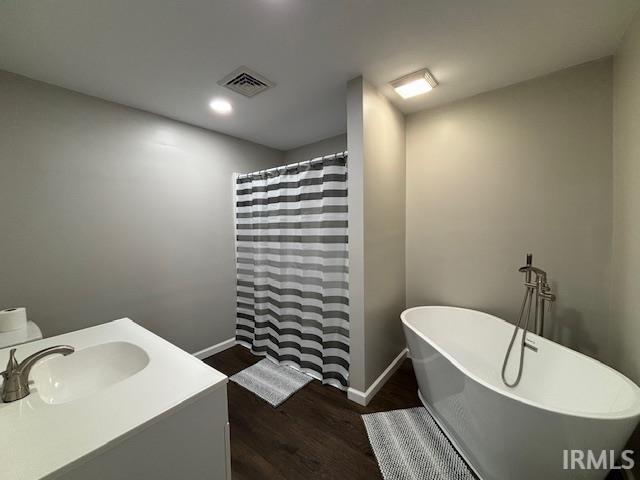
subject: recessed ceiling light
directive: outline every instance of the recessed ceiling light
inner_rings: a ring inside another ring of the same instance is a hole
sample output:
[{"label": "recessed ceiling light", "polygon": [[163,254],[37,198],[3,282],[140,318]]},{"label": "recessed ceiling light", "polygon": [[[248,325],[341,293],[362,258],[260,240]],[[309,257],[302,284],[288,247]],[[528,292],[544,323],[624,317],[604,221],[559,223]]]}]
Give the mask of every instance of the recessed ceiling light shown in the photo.
[{"label": "recessed ceiling light", "polygon": [[232,110],[232,106],[230,102],[224,99],[217,98],[211,101],[209,105],[211,109],[220,114],[229,114]]},{"label": "recessed ceiling light", "polygon": [[405,76],[392,82],[391,85],[394,89],[403,99],[407,99],[419,95],[423,94],[431,90],[439,84],[427,69],[424,69]]}]

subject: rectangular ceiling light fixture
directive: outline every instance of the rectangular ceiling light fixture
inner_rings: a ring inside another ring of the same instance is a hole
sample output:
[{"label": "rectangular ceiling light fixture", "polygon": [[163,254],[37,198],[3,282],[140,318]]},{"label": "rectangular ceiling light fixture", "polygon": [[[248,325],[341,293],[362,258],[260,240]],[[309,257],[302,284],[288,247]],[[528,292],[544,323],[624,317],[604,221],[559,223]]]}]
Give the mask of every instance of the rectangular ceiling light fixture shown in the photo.
[{"label": "rectangular ceiling light fixture", "polygon": [[403,99],[407,99],[419,95],[423,94],[431,90],[439,84],[427,69],[424,69],[405,76],[392,82],[391,85],[394,89]]}]

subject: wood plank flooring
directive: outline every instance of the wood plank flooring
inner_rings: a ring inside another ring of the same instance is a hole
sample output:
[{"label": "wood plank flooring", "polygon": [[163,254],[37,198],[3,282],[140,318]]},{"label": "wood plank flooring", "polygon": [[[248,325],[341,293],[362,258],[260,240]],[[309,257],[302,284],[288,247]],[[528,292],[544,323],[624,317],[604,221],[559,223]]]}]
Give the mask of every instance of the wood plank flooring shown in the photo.
[{"label": "wood plank flooring", "polygon": [[[381,479],[376,460],[370,447],[360,414],[414,407],[421,405],[417,395],[417,386],[410,360],[406,360],[366,408],[347,400],[345,393],[314,380],[276,409],[249,391],[232,382],[228,384],[233,480],[251,480],[270,479],[304,480],[319,479],[336,480]],[[243,347],[236,346],[205,360],[207,364],[229,376],[261,360]],[[607,480],[621,479],[617,474],[608,476]]]},{"label": "wood plank flooring", "polygon": [[[276,409],[257,397],[252,393],[232,382],[228,383],[229,413],[231,432],[232,468],[234,480],[281,479],[293,480],[310,479],[381,479],[376,460],[370,447],[360,414],[419,406],[420,402],[417,396],[417,386],[410,361],[407,359],[366,408],[347,400],[345,393],[314,380]],[[236,346],[205,360],[207,364],[230,376],[260,360],[243,347]]]}]

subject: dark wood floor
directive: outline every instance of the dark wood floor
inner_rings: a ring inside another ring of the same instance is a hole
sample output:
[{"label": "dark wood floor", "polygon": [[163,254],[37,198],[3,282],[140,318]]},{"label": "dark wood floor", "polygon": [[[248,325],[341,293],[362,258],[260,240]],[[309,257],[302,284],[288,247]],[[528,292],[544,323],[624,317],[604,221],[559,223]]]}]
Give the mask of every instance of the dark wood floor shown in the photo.
[{"label": "dark wood floor", "polygon": [[[346,394],[332,387],[324,386],[315,380],[295,394],[278,408],[274,408],[247,390],[232,382],[228,384],[233,480],[246,480],[275,479],[301,480],[319,479],[336,480],[381,479],[376,460],[370,447],[360,414],[412,407],[421,405],[417,395],[417,386],[410,360],[406,360],[367,407],[361,407],[346,399]],[[230,376],[260,360],[243,347],[236,346],[205,360],[207,364]],[[622,479],[619,472],[612,472],[606,480]]]},{"label": "dark wood floor", "polygon": [[[229,413],[231,432],[232,468],[234,480],[280,479],[298,480],[305,479],[381,479],[376,460],[370,447],[360,414],[418,406],[417,387],[411,364],[407,359],[366,408],[347,400],[345,393],[314,380],[276,409],[250,392],[232,382],[228,383]],[[236,346],[205,360],[211,366],[229,376],[234,374],[260,360],[243,347]]]}]

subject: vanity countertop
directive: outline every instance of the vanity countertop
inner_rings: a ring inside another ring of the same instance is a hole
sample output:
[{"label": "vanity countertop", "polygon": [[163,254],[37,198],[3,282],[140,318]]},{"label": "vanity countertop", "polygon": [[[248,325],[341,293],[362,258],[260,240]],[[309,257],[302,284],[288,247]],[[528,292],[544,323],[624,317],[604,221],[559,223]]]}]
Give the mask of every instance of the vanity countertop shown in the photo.
[{"label": "vanity countertop", "polygon": [[[33,386],[29,396],[12,403],[0,403],[0,479],[31,480],[55,477],[78,462],[88,459],[163,417],[183,405],[214,389],[223,387],[227,382],[227,377],[189,354],[126,318],[90,328],[18,346],[16,354],[19,361],[31,354],[46,347],[63,344],[74,346],[76,354],[84,349],[113,342],[124,342],[138,346],[148,355],[148,364],[132,375],[86,396],[62,403],[47,403]],[[9,357],[9,349],[1,349],[0,354],[0,368],[4,369]]]}]

